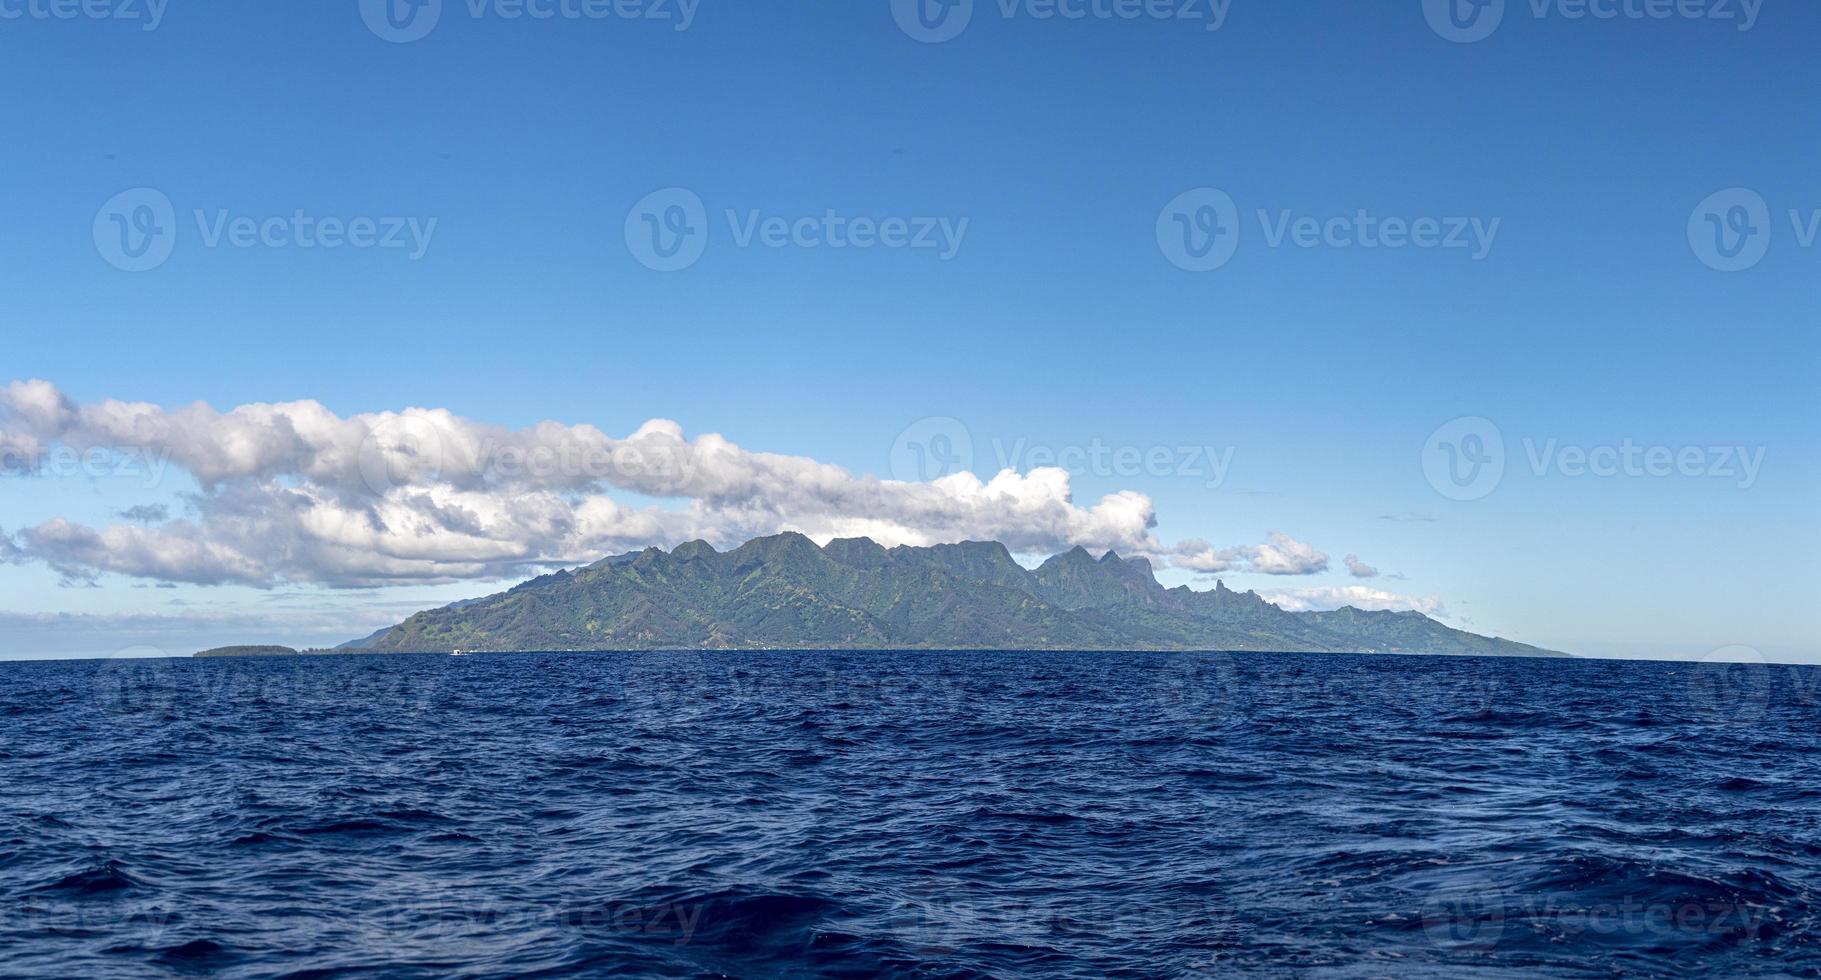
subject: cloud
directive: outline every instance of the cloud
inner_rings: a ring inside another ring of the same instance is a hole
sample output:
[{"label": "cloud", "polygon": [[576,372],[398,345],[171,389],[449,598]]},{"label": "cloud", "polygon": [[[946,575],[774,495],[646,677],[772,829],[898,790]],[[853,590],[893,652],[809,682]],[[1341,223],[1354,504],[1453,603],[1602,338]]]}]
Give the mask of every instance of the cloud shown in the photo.
[{"label": "cloud", "polygon": [[151,505],[136,505],[117,512],[117,516],[130,522],[149,525],[161,523],[169,519],[169,508],[160,504]]},{"label": "cloud", "polygon": [[1379,590],[1364,586],[1327,586],[1298,589],[1267,590],[1259,593],[1263,598],[1288,611],[1328,610],[1351,606],[1367,610],[1414,611],[1431,616],[1447,616],[1447,611],[1440,597],[1414,597]]},{"label": "cloud", "polygon": [[1273,575],[1311,575],[1326,571],[1329,564],[1329,557],[1307,544],[1283,534],[1272,532],[1268,535],[1269,543],[1255,547],[1252,562],[1254,570]]},{"label": "cloud", "polygon": [[1437,517],[1415,513],[1404,513],[1400,514],[1380,514],[1378,520],[1403,523],[1433,523],[1439,521]]},{"label": "cloud", "polygon": [[1379,577],[1380,573],[1378,569],[1359,560],[1355,554],[1348,554],[1344,560],[1349,573],[1356,578],[1366,579]]},{"label": "cloud", "polygon": [[[308,582],[340,587],[503,578],[542,568],[590,562],[605,554],[702,538],[722,547],[783,530],[798,530],[819,540],[864,535],[888,546],[996,538],[1020,553],[1086,548],[1141,555],[1165,551],[1151,532],[1157,521],[1151,499],[1133,491],[1114,492],[1087,506],[1075,503],[1064,469],[1004,470],[986,481],[966,471],[927,484],[884,480],[807,458],[749,451],[715,434],[687,437],[678,423],[655,419],[619,439],[591,426],[544,422],[516,431],[425,408],[341,417],[315,401],[249,404],[223,412],[201,403],[173,408],[114,400],[79,404],[43,380],[0,387],[0,448],[8,448],[9,469],[45,472],[54,446],[86,458],[95,451],[143,467],[147,489],[157,489],[172,470],[192,475],[202,488],[185,501],[193,517],[145,527],[151,506],[126,511],[133,523],[96,528],[58,518],[0,539],[0,558],[42,561],[72,582],[110,573],[171,582],[270,586]],[[614,493],[660,499],[665,505],[630,506]]]},{"label": "cloud", "polygon": [[1178,544],[1172,563],[1177,567],[1207,574],[1231,572],[1247,572],[1283,576],[1312,575],[1327,571],[1330,557],[1310,545],[1284,534],[1270,531],[1267,544],[1216,549],[1201,539],[1186,540]]}]

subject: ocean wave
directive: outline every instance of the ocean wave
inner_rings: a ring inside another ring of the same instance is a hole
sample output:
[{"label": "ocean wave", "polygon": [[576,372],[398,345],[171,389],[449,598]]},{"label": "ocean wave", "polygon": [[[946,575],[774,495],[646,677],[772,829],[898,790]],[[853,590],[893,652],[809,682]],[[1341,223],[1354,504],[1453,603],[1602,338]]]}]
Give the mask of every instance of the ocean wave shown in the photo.
[{"label": "ocean wave", "polygon": [[701,654],[702,670],[670,679],[707,688],[627,701],[653,679],[633,658],[577,655],[170,662],[152,715],[129,714],[77,664],[24,664],[0,676],[0,704],[51,706],[7,713],[0,729],[0,887],[21,899],[0,924],[1,972],[61,976],[227,975],[912,977],[1299,976],[1821,976],[1821,803],[1813,706],[1778,699],[1815,686],[1774,677],[1748,723],[1698,710],[1674,665],[1235,655],[1231,672],[1208,677],[1207,710],[1185,710],[1167,655]]}]

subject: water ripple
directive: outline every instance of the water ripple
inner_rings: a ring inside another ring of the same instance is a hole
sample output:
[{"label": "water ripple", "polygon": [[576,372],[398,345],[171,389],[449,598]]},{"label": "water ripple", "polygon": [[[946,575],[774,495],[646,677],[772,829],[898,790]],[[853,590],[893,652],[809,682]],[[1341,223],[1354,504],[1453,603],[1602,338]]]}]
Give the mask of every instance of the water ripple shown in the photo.
[{"label": "water ripple", "polygon": [[1801,668],[1261,655],[777,654],[552,655],[5,664],[0,678],[0,884],[9,902],[0,933],[7,976],[570,975],[909,977],[1821,975],[1815,892],[1821,876],[1817,671]]}]

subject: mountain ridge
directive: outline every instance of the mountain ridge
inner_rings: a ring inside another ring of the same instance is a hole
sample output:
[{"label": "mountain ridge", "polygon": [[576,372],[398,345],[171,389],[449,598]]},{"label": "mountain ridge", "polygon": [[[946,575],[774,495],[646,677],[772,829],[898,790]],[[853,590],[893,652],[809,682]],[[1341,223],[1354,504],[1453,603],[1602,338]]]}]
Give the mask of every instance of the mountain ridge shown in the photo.
[{"label": "mountain ridge", "polygon": [[837,539],[822,547],[797,532],[783,532],[723,552],[700,540],[666,551],[650,548],[534,578],[500,593],[420,613],[349,646],[384,652],[706,649],[778,649],[1210,650],[1564,657],[1568,654],[1454,629],[1419,613],[1343,609],[1300,613],[1283,610],[1250,590],[1166,588],[1156,580],[1149,561],[1106,552],[1097,558],[1079,546],[1026,570],[1000,542],[980,541],[888,549],[866,538]]}]

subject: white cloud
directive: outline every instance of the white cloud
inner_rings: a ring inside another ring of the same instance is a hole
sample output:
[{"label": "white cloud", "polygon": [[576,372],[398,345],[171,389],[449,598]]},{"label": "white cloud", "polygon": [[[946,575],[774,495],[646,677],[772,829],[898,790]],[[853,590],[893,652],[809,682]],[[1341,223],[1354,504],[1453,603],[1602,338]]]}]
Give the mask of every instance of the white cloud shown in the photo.
[{"label": "white cloud", "polygon": [[[748,451],[716,434],[687,438],[678,423],[654,419],[622,439],[590,426],[544,422],[520,431],[479,423],[436,408],[340,417],[315,401],[246,405],[222,412],[201,403],[177,408],[113,401],[79,404],[44,381],[27,381],[0,388],[0,449],[8,453],[8,471],[41,469],[51,446],[83,453],[98,450],[142,461],[154,489],[172,469],[192,474],[203,488],[187,500],[195,519],[89,527],[58,519],[0,538],[0,560],[40,560],[74,581],[109,572],[163,581],[266,586],[301,581],[348,587],[506,577],[540,567],[585,563],[613,552],[702,538],[723,547],[782,530],[799,530],[819,540],[864,534],[888,546],[996,538],[1016,552],[1059,551],[1076,545],[1137,555],[1161,553],[1152,500],[1131,490],[1110,494],[1088,507],[1074,503],[1066,470],[1003,471],[987,481],[965,472],[923,485],[883,480],[806,458]],[[613,498],[614,491],[674,501],[677,507],[633,507]]]},{"label": "white cloud", "polygon": [[1231,572],[1249,572],[1282,576],[1312,575],[1327,571],[1330,557],[1310,545],[1284,534],[1270,531],[1267,544],[1216,549],[1200,539],[1186,540],[1178,544],[1172,563],[1177,567],[1208,574]]},{"label": "white cloud", "polygon": [[1446,608],[1439,596],[1417,597],[1397,594],[1364,586],[1327,586],[1298,589],[1262,590],[1260,596],[1287,611],[1332,610],[1348,605],[1367,610],[1415,611],[1432,616],[1447,616]]},{"label": "white cloud", "polygon": [[1345,564],[1352,577],[1365,579],[1378,577],[1380,573],[1378,569],[1359,560],[1358,556],[1349,553],[1345,558]]}]

